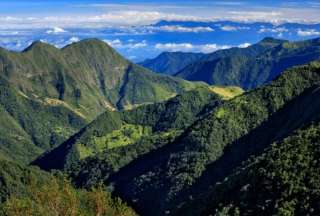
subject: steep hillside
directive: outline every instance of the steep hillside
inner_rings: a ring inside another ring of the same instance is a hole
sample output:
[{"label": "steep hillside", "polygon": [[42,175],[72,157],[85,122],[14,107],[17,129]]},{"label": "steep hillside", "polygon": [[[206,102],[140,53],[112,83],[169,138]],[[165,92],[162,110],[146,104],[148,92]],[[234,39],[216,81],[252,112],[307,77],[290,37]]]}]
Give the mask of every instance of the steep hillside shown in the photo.
[{"label": "steep hillside", "polygon": [[154,74],[145,69],[130,62],[122,57],[113,49],[104,42],[94,39],[88,39],[70,45],[60,50],[50,45],[40,42],[36,42],[20,53],[7,51],[3,49],[0,50],[0,75],[6,79],[16,88],[28,97],[35,98],[39,100],[52,99],[65,102],[71,107],[79,112],[91,120],[106,109],[117,109],[126,108],[137,105],[165,100],[172,96],[185,90],[190,90],[197,85],[178,79]]},{"label": "steep hillside", "polygon": [[46,150],[56,147],[99,115],[106,110],[127,109],[144,104],[152,103],[166,100],[178,94],[206,84],[200,83],[192,83],[176,78],[152,73],[145,69],[132,63],[125,59],[104,42],[94,39],[89,39],[67,46],[62,49],[58,49],[51,45],[40,42],[35,42],[22,52],[13,52],[0,48],[0,102],[1,122],[0,131],[2,135],[0,139],[0,156],[9,159],[17,160],[24,163],[29,162]]},{"label": "steep hillside", "polygon": [[0,78],[0,111],[1,115],[0,120],[0,132],[1,136],[0,141],[0,157],[3,158],[20,162],[27,163],[33,160],[44,151],[60,144],[74,133],[81,129],[87,122],[85,118],[77,112],[72,109],[64,103],[49,103],[52,101],[42,101],[30,98],[14,88],[4,79]]},{"label": "steep hillside", "polygon": [[[102,161],[105,160],[105,166],[112,170],[116,170],[128,163],[139,156],[159,147],[164,145],[178,135],[209,109],[222,103],[221,97],[214,93],[209,88],[199,88],[175,97],[165,102],[142,106],[133,110],[118,112],[105,112],[89,125],[57,148],[37,159],[34,163],[44,169],[79,169],[79,162],[91,157],[95,160],[98,158]],[[98,165],[97,160],[94,164]]]},{"label": "steep hillside", "polygon": [[[319,103],[314,100],[309,100],[311,112],[304,113],[305,109],[297,108],[306,106],[298,97],[303,93],[312,94],[308,89],[320,82],[319,63],[313,64],[290,70],[266,87],[253,91],[229,101],[217,107],[203,119],[195,123],[174,141],[157,150],[141,157],[129,164],[107,179],[107,182],[112,184],[116,193],[126,200],[131,201],[137,211],[147,215],[156,213],[152,209],[159,209],[157,215],[169,214],[190,198],[195,197],[208,189],[209,185],[221,180],[232,172],[234,168],[238,166],[252,154],[261,152],[270,142],[257,145],[254,140],[273,140],[288,135],[294,130],[313,120],[319,119]],[[265,124],[269,126],[251,137],[252,145],[248,147],[237,148],[237,144],[246,136]],[[213,172],[207,173],[209,164],[213,164]],[[231,155],[227,154],[231,150]],[[315,97],[307,97],[310,99]]]},{"label": "steep hillside", "polygon": [[257,44],[241,50],[237,49],[224,51],[228,55],[219,55],[219,53],[215,53],[203,58],[199,61],[189,65],[176,74],[176,76],[189,80],[196,81],[202,81],[216,85],[234,85],[239,86],[245,89],[251,89],[271,81],[285,70],[290,67],[307,63],[311,61],[320,59],[320,39],[315,39],[306,41],[294,42],[281,41],[270,38],[266,38]]},{"label": "steep hillside", "polygon": [[160,55],[153,59],[148,59],[140,63],[139,64],[144,67],[150,69],[150,70],[155,72],[164,74],[173,75],[181,70],[188,65],[197,61],[201,59],[205,54],[199,53],[194,53],[174,52],[165,52],[160,54]]},{"label": "steep hillside", "polygon": [[[242,137],[225,148],[223,156],[213,163],[207,166],[206,170],[203,174],[192,187],[188,193],[192,193],[196,192],[199,196],[192,197],[197,201],[190,201],[187,208],[181,208],[190,215],[199,214],[201,210],[199,210],[205,206],[206,199],[210,199],[212,195],[211,192],[208,192],[208,188],[214,187],[220,184],[219,182],[228,178],[227,176],[237,173],[236,167],[242,165],[241,161],[246,161],[249,157],[260,156],[265,149],[269,149],[272,143],[276,141],[279,141],[291,134],[296,129],[301,128],[314,122],[319,122],[320,118],[319,112],[320,104],[315,98],[319,97],[320,93],[319,85],[315,85],[290,102],[277,112],[270,117],[269,119],[246,135]],[[273,206],[274,210],[278,208],[277,206]],[[220,195],[215,195],[218,200]],[[212,173],[216,173],[216,175],[212,175]],[[250,208],[254,208],[252,205]]]},{"label": "steep hillside", "polygon": [[[66,170],[78,185],[90,187],[99,183],[103,182],[114,190],[114,194],[129,202],[138,212],[144,215],[174,215],[185,209],[191,215],[197,215],[204,210],[202,205],[193,204],[192,200],[200,200],[202,204],[208,197],[208,190],[229,175],[238,167],[252,156],[258,156],[274,142],[290,135],[293,131],[313,122],[320,121],[319,109],[320,103],[314,99],[319,97],[320,69],[320,62],[315,62],[308,65],[290,69],[270,84],[231,99],[222,101],[214,99],[208,104],[194,107],[189,105],[202,103],[194,102],[199,96],[186,97],[186,110],[176,109],[181,106],[172,106],[177,112],[172,112],[169,104],[178,99],[172,99],[160,106],[147,105],[127,112],[106,112],[88,127],[62,145],[35,161],[36,164],[45,169],[57,168]],[[195,207],[191,212],[189,202]],[[168,137],[161,132],[170,132]],[[122,144],[114,149],[115,143]],[[102,147],[106,148],[101,151],[96,147]]]},{"label": "steep hillside", "polygon": [[261,155],[257,157],[249,159],[246,163],[234,171],[234,173],[212,188],[210,194],[208,201],[198,200],[194,202],[184,211],[188,214],[189,210],[202,206],[202,215],[222,214],[225,215],[320,215],[319,201],[320,197],[319,166],[320,147],[318,141],[320,137],[320,128],[318,124],[302,129],[280,142],[275,143],[270,147]]}]

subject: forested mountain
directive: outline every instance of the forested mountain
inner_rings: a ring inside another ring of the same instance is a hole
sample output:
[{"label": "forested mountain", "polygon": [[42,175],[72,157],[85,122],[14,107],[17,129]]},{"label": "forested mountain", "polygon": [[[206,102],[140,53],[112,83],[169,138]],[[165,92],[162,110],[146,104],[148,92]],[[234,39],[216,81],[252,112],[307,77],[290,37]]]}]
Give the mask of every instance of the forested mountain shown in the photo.
[{"label": "forested mountain", "polygon": [[[71,169],[78,168],[80,162],[87,158],[99,154],[99,157],[103,157],[110,166],[110,169],[118,169],[123,166],[122,163],[126,164],[141,155],[160,147],[173,139],[194,122],[209,110],[222,103],[223,95],[218,95],[208,88],[199,88],[184,93],[164,102],[141,106],[132,110],[117,112],[113,112],[107,111],[82,130],[77,134],[55,149],[45,154],[33,163],[46,170],[55,169]],[[113,166],[117,168],[111,168]]]},{"label": "forested mountain", "polygon": [[311,61],[320,59],[320,38],[304,41],[292,42],[279,40],[271,38],[266,38],[258,43],[247,48],[241,49],[237,48],[225,51],[221,51],[222,53],[226,52],[229,53],[221,57],[220,57],[219,53],[213,53],[197,62],[195,62],[187,66],[176,74],[175,76],[194,81],[204,81],[210,84],[219,85],[234,85],[239,86],[245,89],[251,89],[271,81],[285,70],[293,66],[301,65]]},{"label": "forested mountain", "polygon": [[87,120],[79,113],[69,108],[71,107],[62,102],[56,103],[48,99],[43,101],[31,98],[15,88],[4,78],[0,78],[0,151],[0,158],[10,160],[26,163],[30,162],[46,150],[58,145],[87,124]]},{"label": "forested mountain", "polygon": [[194,215],[194,208],[203,215],[221,214],[224,215],[318,215],[320,211],[319,204],[320,195],[319,190],[320,184],[319,179],[319,161],[320,147],[318,142],[320,134],[319,124],[314,124],[303,128],[281,141],[274,143],[266,149],[264,153],[259,156],[251,158],[238,168],[229,176],[222,181],[214,185],[210,190],[207,195],[184,206],[178,214],[189,215]]},{"label": "forested mountain", "polygon": [[246,48],[232,48],[218,51],[200,56],[196,53],[164,53],[154,59],[146,61],[140,64],[159,73],[169,73],[187,80],[196,81],[203,81],[213,85],[232,85],[239,86],[245,89],[252,89],[272,80],[284,71],[290,67],[304,64],[314,60],[320,60],[320,39],[306,40],[308,41],[291,42],[268,37],[257,43]]},{"label": "forested mountain", "polygon": [[270,38],[265,38],[260,42],[246,48],[236,48],[238,47],[227,49],[219,50],[212,53],[207,54],[175,52],[165,52],[153,59],[148,59],[143,62],[139,64],[155,72],[174,75],[181,71],[189,65],[196,64],[200,62],[212,61],[217,59],[224,58],[241,55],[242,56],[253,57],[262,53],[269,49],[274,47],[282,43],[286,42],[285,40],[281,40]]},{"label": "forested mountain", "polygon": [[12,52],[1,49],[0,56],[0,62],[1,76],[5,78],[13,85],[23,93],[29,97],[41,99],[47,98],[66,102],[74,109],[91,119],[95,118],[97,113],[103,112],[105,108],[114,109],[118,109],[167,99],[173,95],[180,93],[185,89],[189,89],[196,85],[185,81],[166,76],[162,76],[151,73],[147,70],[130,62],[122,57],[113,49],[105,43],[96,39],[87,39],[67,46],[62,49],[58,49],[51,45],[40,42],[35,42],[21,53]]},{"label": "forested mountain", "polygon": [[67,46],[62,49],[58,49],[48,44],[40,42],[35,42],[22,52],[14,52],[0,49],[0,110],[1,114],[0,123],[0,156],[3,158],[16,160],[24,163],[29,162],[45,151],[60,144],[87,124],[107,109],[111,110],[118,109],[126,109],[145,104],[166,100],[178,94],[205,84],[193,83],[176,78],[152,73],[145,69],[132,63],[125,59],[104,42],[94,39],[89,39]]},{"label": "forested mountain", "polygon": [[[279,75],[275,67],[286,69],[293,62],[300,64],[317,56],[319,39],[300,42],[288,42],[268,38],[246,49],[226,50],[211,54],[212,62],[245,57],[250,76],[237,82],[237,76],[233,77],[234,83],[241,86],[249,80],[256,80],[244,87],[252,88],[268,81],[265,85],[245,92],[239,86],[211,86],[153,73],[124,59],[105,43],[97,40],[87,40],[59,49],[37,41],[21,53],[0,50],[0,151],[0,215],[20,215],[27,211],[31,214],[42,215],[49,211],[56,211],[62,214],[71,209],[73,215],[133,215],[137,213],[141,215],[277,215],[316,215],[320,214],[319,201],[318,143],[320,116],[320,62],[316,61],[302,66],[294,67]],[[119,199],[111,196],[119,197],[133,207],[134,211]],[[274,74],[263,81],[268,70]],[[225,64],[233,67],[237,65],[232,61]],[[227,55],[238,52],[237,57]]]},{"label": "forested mountain", "polygon": [[[192,125],[180,136],[172,142],[161,148],[142,157],[123,168],[109,178],[107,182],[111,183],[115,189],[115,193],[127,200],[130,200],[139,213],[161,215],[173,213],[182,204],[192,197],[197,197],[199,193],[208,190],[208,186],[223,179],[252,154],[258,154],[271,143],[265,142],[259,144],[256,140],[272,140],[286,136],[296,129],[319,118],[318,103],[314,100],[309,100],[311,112],[304,113],[305,109],[296,109],[296,106],[305,108],[305,104],[294,104],[295,100],[299,101],[299,96],[320,82],[319,63],[315,64],[290,70],[269,85],[235,98],[215,108],[208,116]],[[245,136],[266,125],[270,125],[251,137],[251,144],[245,141],[242,149],[237,146]],[[214,172],[206,173],[212,163]],[[280,113],[282,113],[281,117],[272,118]],[[295,118],[303,115],[307,118]],[[160,209],[156,214],[153,209]]]},{"label": "forested mountain", "polygon": [[[219,188],[220,182],[234,174],[235,169],[254,156],[260,157],[266,151],[271,148],[271,144],[291,135],[295,130],[319,121],[320,103],[314,98],[318,98],[320,79],[320,65],[317,61],[308,65],[290,69],[270,84],[228,100],[223,100],[215,95],[208,97],[208,90],[203,88],[201,94],[207,97],[199,97],[199,92],[194,91],[168,101],[159,106],[147,105],[130,111],[116,112],[106,112],[90,125],[59,147],[36,160],[34,164],[46,169],[56,168],[65,170],[73,179],[78,186],[90,187],[101,182],[111,186],[115,194],[127,201],[142,215],[168,215],[184,214],[197,215],[201,213],[206,214],[215,208],[221,211],[248,211],[242,206],[238,206],[240,201],[226,200],[228,198],[215,198],[215,190],[219,191],[229,189],[224,187]],[[170,108],[169,104],[177,100],[180,105],[175,107],[186,107],[173,112]],[[281,206],[272,206],[272,211],[276,212],[281,210]],[[169,118],[158,118],[164,114],[170,114]],[[195,98],[202,98],[203,101],[194,102]],[[251,200],[244,200],[250,205]],[[206,202],[211,197],[212,202]],[[296,209],[303,209],[300,205]]]},{"label": "forested mountain", "polygon": [[173,75],[181,70],[188,65],[195,62],[199,60],[203,57],[205,56],[205,54],[199,53],[195,53],[173,52],[164,52],[160,54],[160,55],[153,59],[148,59],[140,63],[139,64],[144,67],[149,69],[155,72],[164,74]]}]

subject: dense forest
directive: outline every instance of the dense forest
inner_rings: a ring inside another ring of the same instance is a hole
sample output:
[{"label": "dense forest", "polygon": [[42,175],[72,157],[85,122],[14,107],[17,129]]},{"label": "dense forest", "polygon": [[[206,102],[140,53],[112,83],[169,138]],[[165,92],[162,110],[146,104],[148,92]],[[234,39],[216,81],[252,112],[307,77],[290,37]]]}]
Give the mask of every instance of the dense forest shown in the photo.
[{"label": "dense forest", "polygon": [[[195,56],[191,53],[167,53],[161,56],[163,73],[172,74],[174,70],[193,68],[196,75],[198,69],[214,82],[193,82],[172,76],[154,73],[125,59],[108,45],[96,39],[84,40],[59,49],[41,42],[36,42],[22,52],[16,52],[0,49],[0,215],[14,216],[35,215],[95,215],[122,216],[145,215],[314,215],[320,215],[320,172],[319,168],[320,102],[320,61],[312,61],[319,58],[319,39],[295,42],[267,38],[247,48],[233,48]],[[147,64],[153,66],[158,63],[148,60]]]}]

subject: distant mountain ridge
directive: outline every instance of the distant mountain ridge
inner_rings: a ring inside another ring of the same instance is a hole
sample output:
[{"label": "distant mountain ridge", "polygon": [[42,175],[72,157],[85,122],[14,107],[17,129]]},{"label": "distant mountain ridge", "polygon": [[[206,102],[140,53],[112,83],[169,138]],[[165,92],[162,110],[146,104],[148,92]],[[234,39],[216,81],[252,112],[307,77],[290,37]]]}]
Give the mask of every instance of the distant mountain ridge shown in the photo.
[{"label": "distant mountain ridge", "polygon": [[288,41],[267,37],[258,43],[253,45],[246,48],[241,48],[235,47],[228,49],[219,50],[211,53],[206,54],[202,53],[195,53],[173,52],[166,52],[162,53],[154,59],[148,59],[143,62],[139,63],[141,65],[149,69],[158,73],[165,73],[169,72],[173,75],[177,74],[189,65],[193,63],[209,61],[215,60],[220,58],[224,58],[233,56],[244,55],[250,57],[252,57],[262,53],[267,50],[276,46],[280,44]]},{"label": "distant mountain ridge", "polygon": [[[267,37],[262,40],[258,43],[245,48],[233,48],[224,50],[220,50],[203,56],[199,59],[189,64],[184,68],[173,75],[192,81],[203,81],[213,85],[234,85],[239,86],[245,89],[251,89],[271,81],[288,68],[307,63],[311,61],[320,59],[320,38],[310,40],[294,42]],[[179,61],[184,63],[190,61],[182,59],[183,55],[179,54],[171,53],[171,60],[167,62],[157,58],[152,60],[148,60],[149,64],[145,64],[146,67],[154,68],[161,72],[161,70],[168,71],[175,71],[176,67],[162,69],[162,65],[170,65],[168,62],[175,62],[174,65],[179,65]],[[187,58],[193,54],[188,53]]]},{"label": "distant mountain ridge", "polygon": [[195,53],[173,52],[164,52],[160,54],[160,55],[153,59],[148,59],[142,62],[138,63],[139,64],[155,72],[164,74],[173,75],[188,65],[197,61],[201,59],[205,54],[199,53]]}]

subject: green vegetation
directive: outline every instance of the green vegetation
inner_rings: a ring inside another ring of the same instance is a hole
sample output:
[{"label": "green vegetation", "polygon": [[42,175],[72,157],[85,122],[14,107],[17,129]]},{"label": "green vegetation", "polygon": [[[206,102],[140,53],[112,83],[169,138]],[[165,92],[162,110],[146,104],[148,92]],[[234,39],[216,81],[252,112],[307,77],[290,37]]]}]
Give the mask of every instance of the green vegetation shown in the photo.
[{"label": "green vegetation", "polygon": [[36,167],[27,167],[22,165],[7,161],[0,160],[0,215],[9,216],[42,215],[116,215],[131,216],[136,215],[133,210],[128,207],[118,198],[112,198],[110,194],[102,186],[98,186],[89,190],[77,189],[64,177],[59,173],[53,175],[40,170]]},{"label": "green vegetation", "polygon": [[126,60],[104,42],[94,39],[89,39],[68,46],[62,49],[58,49],[53,46],[40,42],[36,42],[22,52],[12,52],[0,48],[0,120],[1,124],[0,157],[15,160],[28,164],[43,152],[55,147],[62,143],[106,110],[122,109],[155,102],[164,101],[176,95],[200,86],[207,86],[202,83],[193,83],[177,78],[155,74]]},{"label": "green vegetation", "polygon": [[[91,182],[96,182],[98,178],[90,176],[102,175],[108,175],[126,165],[133,160],[149,152],[165,145],[170,142],[185,129],[213,107],[218,105],[222,102],[220,97],[215,94],[208,88],[198,88],[177,96],[165,102],[141,106],[135,109],[119,112],[111,112],[107,111],[73,137],[57,148],[37,159],[34,163],[45,169],[65,169],[72,173],[73,176],[80,176],[81,181],[77,180],[77,184],[91,185]],[[100,168],[88,168],[84,168],[92,165]],[[99,170],[97,174],[93,172]],[[87,174],[82,174],[86,172],[91,172]]]},{"label": "green vegetation", "polygon": [[[0,215],[137,215],[120,200],[126,201],[141,215],[301,215],[319,215],[320,183],[319,169],[320,103],[320,62],[314,62],[287,70],[267,85],[245,92],[239,87],[210,86],[152,73],[125,60],[108,46],[97,40],[86,40],[69,46],[60,50],[42,43],[35,43],[23,52],[17,53],[0,49],[0,68],[4,68],[0,77]],[[232,73],[226,76],[231,80],[239,79],[250,88],[267,80],[264,73],[274,66],[271,60],[277,60],[285,68],[291,65],[294,55],[297,64],[314,57],[318,50],[315,46],[319,41],[315,40],[292,43],[268,38],[247,49],[234,49],[221,51],[207,55],[222,68],[232,65]],[[256,57],[265,54],[257,70],[263,69],[257,80],[254,69],[249,76],[238,73],[237,67],[244,62],[250,69],[250,58]],[[25,165],[42,153],[31,165]],[[229,59],[221,63],[218,58]],[[44,172],[32,164],[50,172]],[[238,52],[237,57],[229,57]]]},{"label": "green vegetation", "polygon": [[[128,111],[104,113],[88,126],[62,145],[35,161],[37,165],[47,170],[60,169],[69,174],[73,182],[78,186],[89,188],[102,182],[114,189],[114,194],[129,202],[138,213],[162,215],[167,214],[177,214],[183,210],[183,215],[187,215],[184,210],[191,215],[198,215],[202,211],[209,192],[216,184],[232,174],[234,170],[253,155],[259,155],[274,142],[288,136],[294,131],[313,121],[318,122],[320,118],[319,112],[320,104],[316,99],[320,96],[319,84],[320,80],[320,64],[316,62],[307,65],[290,69],[270,84],[252,91],[247,92],[228,100],[224,100],[207,88],[199,88],[174,97],[166,102],[142,106]],[[121,146],[98,151],[93,137],[106,137],[113,133],[119,134],[124,125],[133,125],[137,128],[141,126],[150,128],[151,133],[143,136],[129,145]],[[85,145],[87,157],[81,159],[75,149],[78,144]]]},{"label": "green vegetation", "polygon": [[210,89],[215,93],[223,97],[223,99],[228,100],[229,100],[244,93],[244,90],[239,87],[233,86],[222,87],[218,86],[212,86]]},{"label": "green vegetation", "polygon": [[133,125],[127,124],[125,125],[124,125],[118,130],[113,131],[105,136],[101,137],[93,137],[95,145],[99,149],[103,150],[108,148],[108,149],[129,145],[134,143],[138,140],[143,136],[146,136],[151,133],[151,129],[147,127],[145,127],[138,125]]},{"label": "green vegetation", "polygon": [[203,81],[213,85],[233,85],[242,87],[244,89],[253,89],[271,81],[281,74],[282,72],[291,67],[308,63],[311,61],[318,60],[320,55],[320,51],[319,47],[320,41],[319,39],[295,42],[290,42],[283,40],[279,40],[271,38],[265,38],[265,39],[256,44],[243,49],[235,48],[219,51],[203,56],[201,59],[190,64],[176,74],[176,76],[193,81]]},{"label": "green vegetation", "polygon": [[210,199],[206,204],[202,203],[204,210],[203,215],[215,214],[220,215],[318,215],[320,212],[318,202],[320,198],[320,175],[319,165],[320,147],[318,141],[320,137],[320,129],[319,125],[314,125],[298,131],[292,135],[280,142],[275,143],[260,156],[249,159],[245,164],[240,167],[231,175],[221,182],[216,184],[211,191]]},{"label": "green vegetation", "polygon": [[31,215],[35,216],[50,215],[54,216],[57,215],[66,215],[75,216],[79,215],[94,216],[98,215],[105,216],[132,216],[136,215],[133,210],[128,207],[118,198],[115,199],[111,197],[110,193],[107,193],[103,187],[95,188],[89,191],[76,189],[66,180],[58,180],[54,178],[49,180],[43,185],[30,185],[27,189],[28,193],[24,196],[11,196],[1,207],[0,214],[8,216],[20,216]]},{"label": "green vegetation", "polygon": [[22,52],[12,52],[0,49],[0,67],[2,70],[1,77],[7,79],[11,85],[20,91],[27,97],[31,98],[35,98],[42,101],[51,100],[61,101],[72,110],[75,110],[90,121],[107,108],[121,108],[147,103],[152,103],[168,99],[173,95],[204,84],[196,84],[185,81],[181,79],[161,75],[157,75],[141,67],[130,62],[122,57],[113,49],[105,43],[96,39],[89,39],[76,43],[72,44],[60,50],[50,45],[40,42],[36,42]]},{"label": "green vegetation", "polygon": [[[126,200],[132,202],[133,199],[139,198],[133,205],[137,211],[146,214],[152,213],[154,208],[159,209],[158,215],[164,215],[166,211],[175,212],[179,206],[191,198],[195,198],[206,192],[210,186],[228,176],[239,165],[253,154],[258,154],[275,140],[288,135],[294,130],[313,120],[318,121],[320,104],[315,98],[319,96],[318,84],[320,80],[320,68],[318,62],[287,71],[280,77],[269,85],[247,93],[228,101],[214,108],[203,118],[196,122],[172,142],[155,151],[150,152],[134,161],[110,176],[104,181],[114,185],[116,193]],[[257,144],[253,141],[262,140]],[[157,194],[158,199],[152,195]],[[190,215],[197,215],[196,212]]]},{"label": "green vegetation", "polygon": [[0,119],[1,125],[0,151],[3,156],[9,159],[25,163],[31,162],[44,151],[50,148],[55,147],[60,144],[86,124],[86,120],[71,110],[64,106],[57,105],[53,106],[45,104],[37,100],[29,98],[22,94],[14,88],[4,79],[0,78],[0,111],[1,115]]}]

